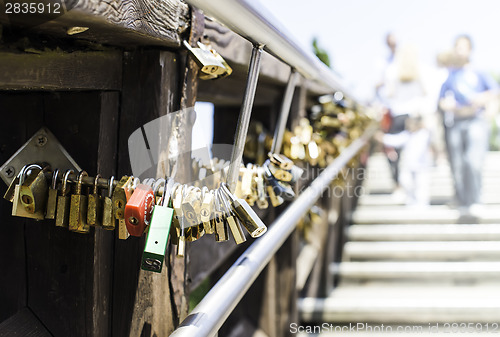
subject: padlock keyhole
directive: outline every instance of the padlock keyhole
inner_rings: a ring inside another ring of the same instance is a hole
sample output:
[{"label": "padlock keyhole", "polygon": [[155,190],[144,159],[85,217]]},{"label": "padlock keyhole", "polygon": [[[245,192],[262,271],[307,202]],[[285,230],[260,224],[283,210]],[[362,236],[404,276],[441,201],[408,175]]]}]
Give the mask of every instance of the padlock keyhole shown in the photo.
[{"label": "padlock keyhole", "polygon": [[27,204],[31,204],[33,201],[33,199],[28,195],[23,195],[22,198],[23,203]]}]

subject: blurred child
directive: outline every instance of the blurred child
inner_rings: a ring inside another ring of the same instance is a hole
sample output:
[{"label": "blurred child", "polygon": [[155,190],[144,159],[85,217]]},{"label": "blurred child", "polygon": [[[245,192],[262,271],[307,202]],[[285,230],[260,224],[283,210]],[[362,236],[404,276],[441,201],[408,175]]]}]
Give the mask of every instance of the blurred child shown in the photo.
[{"label": "blurred child", "polygon": [[422,115],[417,114],[409,116],[405,124],[405,130],[397,134],[387,134],[378,136],[379,140],[386,146],[398,148],[402,148],[400,166],[401,164],[400,177],[400,183],[406,194],[406,204],[410,206],[415,206],[424,207],[430,205],[429,187],[430,189],[430,168],[432,163],[430,149],[430,131],[424,127]]}]

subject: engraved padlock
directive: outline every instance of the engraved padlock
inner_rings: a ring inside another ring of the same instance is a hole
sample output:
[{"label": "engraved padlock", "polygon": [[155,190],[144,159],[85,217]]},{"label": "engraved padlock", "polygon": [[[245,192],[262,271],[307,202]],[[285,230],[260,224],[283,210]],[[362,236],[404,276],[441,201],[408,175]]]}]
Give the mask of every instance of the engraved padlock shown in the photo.
[{"label": "engraved padlock", "polygon": [[82,194],[82,181],[84,176],[88,176],[87,171],[81,171],[78,175],[77,179],[77,183],[76,187],[75,192],[71,197],[70,211],[69,218],[69,230],[74,232],[81,233],[89,233],[90,227],[87,222],[88,199],[87,195]]},{"label": "engraved padlock", "polygon": [[67,170],[63,178],[61,195],[58,196],[57,203],[56,218],[55,225],[58,227],[68,227],[69,223],[70,204],[71,200],[70,192],[70,188],[68,185],[68,181],[69,175],[75,172],[72,170]]}]

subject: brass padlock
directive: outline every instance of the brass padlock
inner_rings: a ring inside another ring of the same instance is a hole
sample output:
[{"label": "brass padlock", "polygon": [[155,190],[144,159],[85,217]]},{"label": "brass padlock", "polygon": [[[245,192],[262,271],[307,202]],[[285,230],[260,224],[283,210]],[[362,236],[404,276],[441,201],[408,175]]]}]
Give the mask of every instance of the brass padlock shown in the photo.
[{"label": "brass padlock", "polygon": [[108,195],[104,197],[103,201],[102,220],[102,227],[107,230],[115,230],[115,218],[114,214],[112,197],[114,188],[114,175],[109,180],[108,191]]},{"label": "brass padlock", "polygon": [[51,186],[48,191],[48,195],[47,202],[45,217],[47,219],[55,219],[56,214],[57,202],[58,195],[57,182],[59,174],[59,170],[55,169],[53,173],[52,178]]},{"label": "brass padlock", "polygon": [[219,190],[219,195],[221,199],[224,210],[225,219],[236,243],[236,244],[240,244],[246,242],[246,238],[240,225],[239,220],[235,217],[227,200],[222,193],[221,194]]},{"label": "brass padlock", "polygon": [[[218,76],[222,75],[226,72],[226,68],[219,58],[213,53],[204,45],[202,43],[198,43],[198,48],[191,47],[187,41],[183,41],[184,45],[191,53],[194,57],[195,62],[200,66],[201,76],[206,75],[210,76],[209,78],[215,78]],[[207,77],[202,78],[207,80]]]},{"label": "brass padlock", "polygon": [[21,189],[21,185],[24,181],[24,176],[27,172],[33,168],[35,168],[41,171],[42,170],[41,166],[34,164],[30,165],[27,165],[22,168],[17,178],[13,182],[13,183],[17,182],[14,187],[12,198],[13,206],[12,211],[12,215],[21,217],[32,218],[39,220],[45,218],[39,214],[35,213],[30,213],[24,206],[21,200],[21,194],[20,196]]},{"label": "brass padlock", "polygon": [[258,237],[262,235],[267,231],[267,227],[249,205],[242,199],[238,199],[234,197],[227,187],[226,183],[221,183],[221,190],[225,195],[231,203],[232,208],[238,218],[240,219],[244,226],[253,238]]},{"label": "brass padlock", "polygon": [[200,218],[203,223],[204,229],[206,234],[214,234],[214,229],[210,220],[213,216],[213,192],[209,191],[207,187],[202,187],[202,202],[200,210]]},{"label": "brass padlock", "polygon": [[90,227],[87,222],[88,196],[82,194],[82,180],[84,176],[88,176],[87,171],[81,171],[78,175],[77,179],[77,183],[76,187],[75,194],[71,195],[71,199],[69,221],[69,230],[80,233],[89,233]]},{"label": "brass padlock", "polygon": [[45,172],[48,168],[42,169],[36,168],[38,171],[34,174],[30,174],[27,178],[26,175],[29,169],[26,169],[20,179],[20,200],[26,211],[34,215],[33,218],[38,219],[43,219],[45,216],[48,188],[47,182],[45,176]]},{"label": "brass padlock", "polygon": [[115,218],[118,220],[118,238],[122,240],[126,240],[130,236],[127,229],[125,219],[124,213],[127,200],[127,194],[126,190],[130,188],[133,182],[133,177],[123,176],[118,183],[114,190],[112,199],[113,201],[113,210]]},{"label": "brass padlock", "polygon": [[95,178],[93,189],[93,193],[88,196],[87,220],[88,225],[93,226],[102,226],[102,222],[103,212],[102,208],[103,198],[99,192],[98,185],[98,181],[101,176],[98,173]]},{"label": "brass padlock", "polygon": [[267,190],[269,198],[273,207],[277,207],[283,204],[284,200],[282,197],[278,196],[275,194],[273,186],[267,186]]},{"label": "brass padlock", "polygon": [[215,193],[215,205],[214,220],[215,236],[215,240],[219,242],[228,241],[228,232],[227,223],[224,218],[223,209],[221,203],[220,194],[219,196],[220,191],[218,189]]},{"label": "brass padlock", "polygon": [[258,167],[260,168],[257,168],[257,175],[255,179],[257,186],[257,193],[258,197],[256,203],[258,208],[263,209],[267,209],[268,207],[268,202],[266,198],[263,175],[262,172],[262,168]]},{"label": "brass padlock", "polygon": [[68,186],[68,178],[70,174],[75,172],[72,170],[67,170],[63,178],[62,189],[61,195],[59,197],[58,195],[57,204],[56,218],[55,225],[58,227],[68,227],[69,221],[70,204],[71,198],[69,194],[70,190]]}]

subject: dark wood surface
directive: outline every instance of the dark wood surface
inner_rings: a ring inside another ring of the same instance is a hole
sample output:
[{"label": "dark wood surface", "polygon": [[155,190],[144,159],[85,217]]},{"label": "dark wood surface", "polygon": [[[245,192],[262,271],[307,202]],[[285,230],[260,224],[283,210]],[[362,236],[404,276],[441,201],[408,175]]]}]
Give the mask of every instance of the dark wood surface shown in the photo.
[{"label": "dark wood surface", "polygon": [[24,90],[28,89],[45,90],[121,90],[121,51],[98,51],[74,52],[70,53],[59,51],[51,51],[53,52],[27,53],[0,52],[0,90]]},{"label": "dark wood surface", "polygon": [[31,310],[25,307],[23,308],[17,313],[6,320],[0,323],[0,337],[51,337],[53,336],[44,326],[42,322],[35,316]]}]

